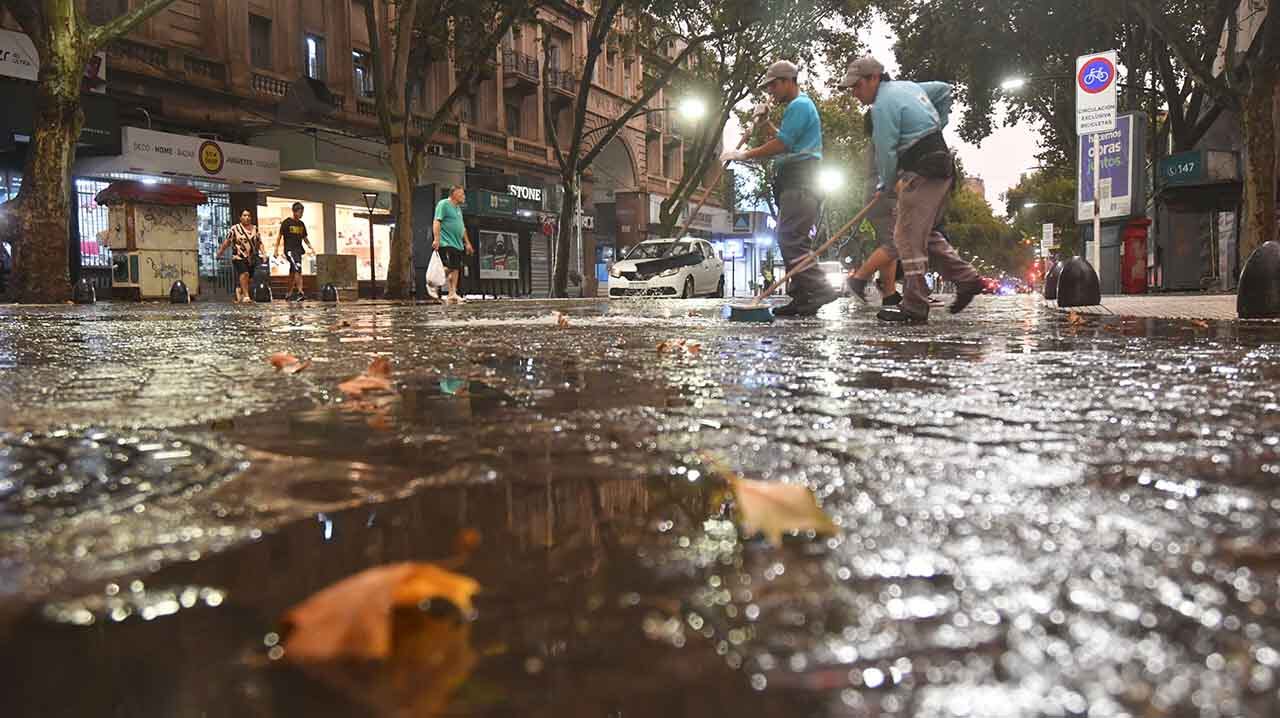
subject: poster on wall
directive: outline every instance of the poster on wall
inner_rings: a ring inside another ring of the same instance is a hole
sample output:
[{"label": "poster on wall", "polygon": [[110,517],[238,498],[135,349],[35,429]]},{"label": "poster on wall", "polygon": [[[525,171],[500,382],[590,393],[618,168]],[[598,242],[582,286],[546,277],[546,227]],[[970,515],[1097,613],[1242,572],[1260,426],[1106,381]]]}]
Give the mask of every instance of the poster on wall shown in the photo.
[{"label": "poster on wall", "polygon": [[480,279],[519,279],[520,274],[518,234],[513,233],[481,230],[479,236]]},{"label": "poster on wall", "polygon": [[[365,208],[342,205],[336,205],[337,253],[356,256],[357,276],[360,281],[368,281],[370,276],[369,224]],[[386,280],[390,251],[390,227],[385,224],[375,224],[373,253],[376,260],[375,276],[378,281]]]},{"label": "poster on wall", "polygon": [[[267,253],[270,257],[271,276],[287,276],[289,269],[288,262],[283,257],[275,258],[274,252],[282,221],[292,215],[292,204],[298,200],[271,197],[267,199],[267,205],[258,207],[259,230]],[[303,201],[304,211],[302,220],[306,225],[308,233],[308,241],[317,252],[322,251],[324,245],[323,204]],[[303,255],[303,275],[315,275],[315,253]]]}]

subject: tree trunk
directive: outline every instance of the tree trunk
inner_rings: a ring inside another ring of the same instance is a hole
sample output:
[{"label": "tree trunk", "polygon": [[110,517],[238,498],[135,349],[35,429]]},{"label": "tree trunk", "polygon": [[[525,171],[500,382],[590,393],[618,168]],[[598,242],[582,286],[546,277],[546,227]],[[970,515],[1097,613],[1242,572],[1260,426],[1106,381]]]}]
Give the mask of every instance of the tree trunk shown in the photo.
[{"label": "tree trunk", "polygon": [[571,254],[571,241],[575,231],[575,226],[578,185],[574,179],[562,180],[563,202],[560,214],[555,255],[555,266],[552,289],[552,298],[568,298],[568,279],[571,263],[575,262]]},{"label": "tree trunk", "polygon": [[416,178],[410,170],[406,152],[407,147],[403,141],[395,141],[388,145],[398,198],[398,211],[396,219],[396,230],[392,235],[390,244],[388,269],[383,296],[389,299],[405,299],[412,285],[413,200]]},{"label": "tree trunk", "polygon": [[1245,149],[1244,158],[1244,232],[1241,237],[1238,252],[1242,263],[1264,242],[1276,238],[1277,212],[1276,172],[1277,157],[1275,120],[1273,109],[1280,86],[1280,69],[1273,65],[1265,66],[1259,65],[1256,70],[1250,92],[1243,101],[1242,122]]},{"label": "tree trunk", "polygon": [[63,77],[50,78],[37,84],[37,102],[38,114],[26,161],[21,189],[10,209],[13,213],[14,251],[17,302],[54,303],[71,299],[68,246],[71,170],[83,119],[79,102],[80,68],[74,64],[68,64],[75,69],[70,79]]}]

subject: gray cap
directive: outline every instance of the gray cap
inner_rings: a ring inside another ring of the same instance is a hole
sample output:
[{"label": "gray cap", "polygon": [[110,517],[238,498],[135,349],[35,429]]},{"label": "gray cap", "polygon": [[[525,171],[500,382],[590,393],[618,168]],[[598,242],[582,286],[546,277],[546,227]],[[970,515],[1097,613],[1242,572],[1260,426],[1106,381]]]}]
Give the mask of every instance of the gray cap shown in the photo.
[{"label": "gray cap", "polygon": [[794,63],[785,60],[781,60],[772,64],[768,69],[761,83],[761,87],[767,86],[772,81],[778,79],[796,79],[798,76],[798,68]]},{"label": "gray cap", "polygon": [[884,73],[884,65],[870,55],[866,55],[850,62],[845,75],[838,86],[842,89],[847,89],[853,86],[859,78],[870,76],[878,76]]}]

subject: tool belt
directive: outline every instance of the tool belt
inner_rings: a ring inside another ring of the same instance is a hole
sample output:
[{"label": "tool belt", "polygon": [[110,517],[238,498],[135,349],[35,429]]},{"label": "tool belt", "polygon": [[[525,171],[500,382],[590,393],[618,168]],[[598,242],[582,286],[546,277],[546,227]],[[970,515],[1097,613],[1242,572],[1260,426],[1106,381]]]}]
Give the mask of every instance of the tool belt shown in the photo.
[{"label": "tool belt", "polygon": [[772,186],[775,202],[780,202],[783,191],[790,189],[802,189],[816,194],[818,163],[817,159],[801,159],[788,162],[777,169],[774,175]]},{"label": "tool belt", "polygon": [[946,179],[954,177],[956,173],[955,161],[943,138],[941,130],[925,136],[901,154],[899,160],[899,168],[929,178]]}]

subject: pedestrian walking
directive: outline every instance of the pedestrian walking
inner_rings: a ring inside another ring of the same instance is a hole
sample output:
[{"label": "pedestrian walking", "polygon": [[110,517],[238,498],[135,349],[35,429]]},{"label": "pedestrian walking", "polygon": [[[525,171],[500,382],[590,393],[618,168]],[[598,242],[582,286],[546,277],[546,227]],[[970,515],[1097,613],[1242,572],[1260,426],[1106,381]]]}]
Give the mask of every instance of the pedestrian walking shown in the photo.
[{"label": "pedestrian walking", "polygon": [[453,186],[445,199],[440,200],[436,206],[433,227],[433,248],[439,253],[447,273],[449,292],[445,303],[462,303],[466,300],[457,291],[462,267],[466,256],[475,253],[464,223],[461,207],[465,201],[465,189],[461,186]]},{"label": "pedestrian walking", "polygon": [[[894,248],[893,231],[896,220],[897,196],[892,191],[883,195],[873,206],[867,217],[875,235],[876,248],[862,265],[848,275],[847,285],[848,291],[861,302],[867,302],[866,290],[870,281],[878,271],[882,306],[897,306],[903,298],[896,288],[896,280],[898,257]],[[879,174],[876,164],[874,146],[868,142],[866,186],[868,190],[864,204],[870,203],[879,183]],[[869,111],[864,118],[865,135],[870,138],[873,133],[873,122]]]},{"label": "pedestrian walking", "polygon": [[[818,164],[822,157],[822,131],[820,118],[813,100],[799,90],[797,65],[781,59],[769,67],[761,85],[776,103],[787,106],[775,137],[759,147],[748,150],[729,150],[720,157],[721,161],[753,161],[773,157],[773,193],[779,211],[778,226],[778,241],[787,269],[793,268],[808,256],[810,234],[819,216],[821,198],[816,186]],[[834,300],[837,296],[815,261],[810,267],[792,277],[790,284],[791,303],[773,310],[776,317],[813,316],[824,305]]]},{"label": "pedestrian walking", "polygon": [[215,255],[220,258],[228,248],[232,248],[232,265],[237,284],[236,289],[237,302],[247,303],[252,301],[250,282],[252,275],[262,256],[263,246],[258,228],[253,223],[252,213],[247,208],[240,213],[240,221],[231,227],[226,238]]},{"label": "pedestrian walking", "polygon": [[870,55],[852,61],[839,87],[850,90],[860,102],[871,107],[874,146],[879,177],[877,191],[882,196],[894,190],[898,197],[893,243],[903,265],[904,282],[903,301],[896,307],[883,307],[876,316],[884,322],[926,322],[929,314],[929,291],[924,278],[931,256],[943,278],[956,283],[958,293],[949,309],[954,314],[964,309],[981,290],[980,276],[968,262],[963,261],[936,227],[942,219],[947,197],[955,178],[955,163],[941,132],[948,122],[953,92],[949,83],[894,81],[884,71],[883,65]]},{"label": "pedestrian walking", "polygon": [[281,255],[281,246],[283,245],[284,255],[289,265],[289,285],[287,291],[287,299],[301,302],[304,298],[303,290],[302,261],[304,252],[315,253],[308,239],[307,225],[301,220],[305,209],[301,202],[295,202],[292,206],[292,216],[282,221],[274,252],[278,259]]}]

